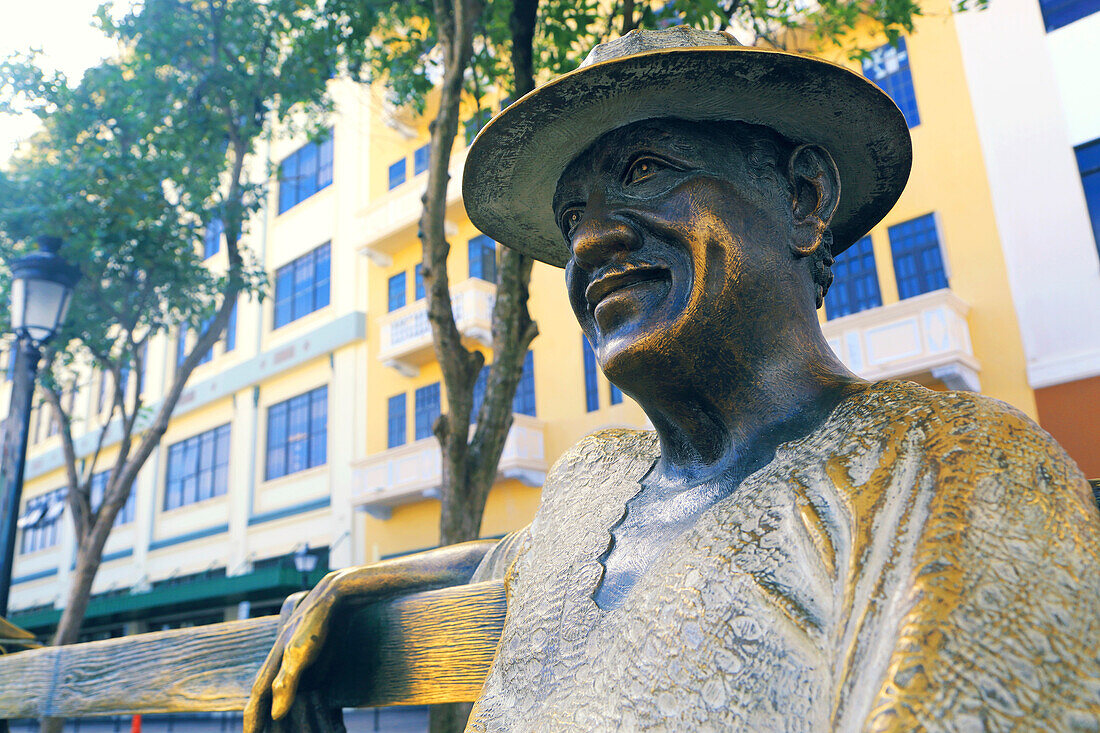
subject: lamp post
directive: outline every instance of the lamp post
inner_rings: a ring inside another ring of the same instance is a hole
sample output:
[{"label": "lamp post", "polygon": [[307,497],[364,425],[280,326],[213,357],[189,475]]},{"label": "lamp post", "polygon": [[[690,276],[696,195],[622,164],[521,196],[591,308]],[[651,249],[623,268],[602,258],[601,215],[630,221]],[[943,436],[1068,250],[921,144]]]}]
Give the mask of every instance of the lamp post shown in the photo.
[{"label": "lamp post", "polygon": [[303,543],[294,554],[294,563],[301,576],[301,583],[303,590],[308,590],[309,581],[308,575],[317,567],[318,558],[316,554],[310,552],[308,543]]},{"label": "lamp post", "polygon": [[9,414],[5,425],[2,460],[0,467],[0,616],[7,615],[18,518],[21,497],[33,393],[37,371],[43,347],[56,333],[63,322],[70,302],[73,289],[79,277],[79,270],[57,254],[62,241],[54,237],[40,237],[37,241],[39,250],[12,262],[11,309],[12,328],[18,342]]}]

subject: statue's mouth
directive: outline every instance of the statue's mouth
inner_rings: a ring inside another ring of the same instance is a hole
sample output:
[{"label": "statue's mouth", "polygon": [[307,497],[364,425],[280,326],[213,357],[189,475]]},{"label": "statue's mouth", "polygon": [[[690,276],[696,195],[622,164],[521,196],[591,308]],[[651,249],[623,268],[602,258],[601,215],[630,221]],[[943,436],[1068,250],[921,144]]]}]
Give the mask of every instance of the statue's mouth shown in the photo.
[{"label": "statue's mouth", "polygon": [[615,270],[604,274],[589,284],[585,291],[585,296],[592,309],[604,299],[615,292],[641,284],[647,284],[653,282],[666,282],[671,280],[671,274],[667,268],[651,266],[631,266],[625,269]]}]

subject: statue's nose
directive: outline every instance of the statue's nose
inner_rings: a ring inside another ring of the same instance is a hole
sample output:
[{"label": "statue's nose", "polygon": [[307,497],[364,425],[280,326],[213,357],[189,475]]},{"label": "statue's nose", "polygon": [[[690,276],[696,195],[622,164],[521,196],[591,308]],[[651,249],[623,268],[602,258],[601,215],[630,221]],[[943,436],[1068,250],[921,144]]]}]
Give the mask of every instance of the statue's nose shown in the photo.
[{"label": "statue's nose", "polygon": [[619,256],[637,249],[641,246],[641,240],[637,231],[628,218],[607,204],[602,197],[593,197],[588,203],[581,219],[574,230],[572,238],[572,247],[575,258],[583,268],[590,271]]}]

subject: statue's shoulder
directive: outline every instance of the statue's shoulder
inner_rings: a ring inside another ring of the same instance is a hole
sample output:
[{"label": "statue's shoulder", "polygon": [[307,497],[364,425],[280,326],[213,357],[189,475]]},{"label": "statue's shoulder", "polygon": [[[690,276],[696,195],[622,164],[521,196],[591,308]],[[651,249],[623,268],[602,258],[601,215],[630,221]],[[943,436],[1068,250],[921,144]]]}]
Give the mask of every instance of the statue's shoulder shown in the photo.
[{"label": "statue's shoulder", "polygon": [[863,409],[877,412],[880,421],[902,420],[920,427],[928,432],[965,441],[1004,439],[1006,432],[1058,448],[1052,437],[1021,410],[1001,400],[973,392],[933,390],[913,382],[885,381],[872,385],[870,398]]},{"label": "statue's shoulder", "polygon": [[571,475],[611,470],[615,465],[640,461],[653,462],[659,455],[659,447],[656,433],[652,431],[624,428],[606,428],[588,434],[563,453],[555,462],[547,478],[547,483],[556,478],[565,478]]},{"label": "statue's shoulder", "polygon": [[1075,504],[1091,505],[1091,496],[1084,475],[1053,437],[1019,409],[1003,401],[976,393],[959,391],[935,391],[910,382],[882,382],[873,386],[871,396],[863,407],[877,414],[878,428],[885,429],[892,423],[904,423],[910,440],[919,443],[926,460],[940,466],[937,490],[941,492],[953,477],[969,492],[997,495],[1008,501],[1010,496],[1032,495],[1036,492],[1051,495],[1072,495]]},{"label": "statue's shoulder", "polygon": [[625,482],[635,486],[660,455],[659,443],[655,431],[620,428],[607,428],[588,434],[567,450],[556,460],[548,473],[543,489],[542,503],[558,498],[567,500],[567,495]]}]

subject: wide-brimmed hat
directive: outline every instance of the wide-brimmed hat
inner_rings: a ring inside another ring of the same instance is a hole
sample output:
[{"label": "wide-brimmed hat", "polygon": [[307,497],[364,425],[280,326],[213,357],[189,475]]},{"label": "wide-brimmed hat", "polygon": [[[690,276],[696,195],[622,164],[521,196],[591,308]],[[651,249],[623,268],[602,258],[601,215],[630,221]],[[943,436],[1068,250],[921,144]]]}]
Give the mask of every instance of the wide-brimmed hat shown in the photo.
[{"label": "wide-brimmed hat", "polygon": [[901,194],[910,172],[912,156],[911,140],[905,118],[889,96],[861,75],[837,64],[801,54],[741,46],[729,33],[702,31],[683,26],[659,31],[636,31],[595,47],[578,69],[559,77],[519,99],[487,124],[469,149],[462,182],[464,202],[472,223],[489,237],[547,263],[563,267],[570,254],[552,210],[552,198],[558,180],[569,163],[602,135],[621,126],[646,119],[735,120],[769,127],[793,142],[819,144],[832,154],[841,175],[841,197],[831,225],[834,255],[856,242],[884,217]]}]

